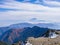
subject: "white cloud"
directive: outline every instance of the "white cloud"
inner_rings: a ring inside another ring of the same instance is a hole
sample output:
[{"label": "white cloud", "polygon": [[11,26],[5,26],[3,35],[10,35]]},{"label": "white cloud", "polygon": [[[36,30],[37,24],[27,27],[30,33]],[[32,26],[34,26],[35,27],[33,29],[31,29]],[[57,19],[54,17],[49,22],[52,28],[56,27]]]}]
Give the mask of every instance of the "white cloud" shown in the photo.
[{"label": "white cloud", "polygon": [[24,10],[37,11],[41,11],[39,10],[44,11],[59,11],[60,8],[53,8],[47,7],[40,5],[27,3],[16,2],[12,2],[8,3],[7,2],[3,5],[0,5],[0,8],[8,8],[19,9]]},{"label": "white cloud", "polygon": [[[19,10],[15,11],[10,10],[9,12],[9,10],[5,12],[0,12],[0,22],[1,20],[0,24],[3,22],[1,21],[5,21],[7,25],[13,23],[17,23],[25,21],[27,22],[31,22],[29,20],[32,18],[38,18],[36,19],[46,20],[48,22],[60,22],[59,19],[60,21],[60,7],[56,8],[58,7],[48,7],[41,5],[34,4],[28,3],[23,3],[15,1],[10,1],[12,2],[4,2],[4,4],[2,5],[0,5],[0,8],[6,8],[17,9]],[[10,22],[7,23],[8,20],[12,22],[8,23]],[[6,24],[4,23],[3,23],[4,25]],[[47,2],[46,1],[46,3],[47,3]],[[21,12],[21,10],[22,10],[22,11]],[[13,19],[13,22],[12,21]],[[15,20],[16,20],[16,21],[15,22]]]},{"label": "white cloud", "polygon": [[1,8],[12,8],[19,9],[30,10],[43,10],[48,7],[43,7],[42,5],[38,5],[27,3],[23,3],[17,2],[13,2],[11,3],[5,3],[5,5],[0,5]]},{"label": "white cloud", "polygon": [[51,0],[44,0],[44,4],[46,4],[46,5],[54,7],[55,6],[56,7],[60,7],[60,2],[55,1]]}]

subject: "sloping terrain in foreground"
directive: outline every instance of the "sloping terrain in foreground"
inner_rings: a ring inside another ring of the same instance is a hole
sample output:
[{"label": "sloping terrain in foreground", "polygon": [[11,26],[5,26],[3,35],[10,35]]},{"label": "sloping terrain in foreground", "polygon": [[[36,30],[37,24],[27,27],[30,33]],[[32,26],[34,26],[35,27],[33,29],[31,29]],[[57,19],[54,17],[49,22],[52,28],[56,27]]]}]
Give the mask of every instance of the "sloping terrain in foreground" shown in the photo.
[{"label": "sloping terrain in foreground", "polygon": [[55,38],[46,38],[42,37],[38,38],[34,38],[32,37],[28,38],[28,41],[33,45],[60,45],[60,36],[59,36]]}]

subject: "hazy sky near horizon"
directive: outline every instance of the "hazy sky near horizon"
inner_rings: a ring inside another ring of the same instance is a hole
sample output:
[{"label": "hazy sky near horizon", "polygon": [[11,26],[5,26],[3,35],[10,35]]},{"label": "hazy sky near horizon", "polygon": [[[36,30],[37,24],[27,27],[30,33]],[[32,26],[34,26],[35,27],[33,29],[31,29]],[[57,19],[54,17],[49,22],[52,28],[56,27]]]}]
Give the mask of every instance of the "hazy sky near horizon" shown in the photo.
[{"label": "hazy sky near horizon", "polygon": [[7,26],[11,24],[24,22],[28,22],[37,23],[41,22],[46,23],[47,22],[48,24],[48,22],[52,23],[56,23],[54,22],[60,23],[60,0],[0,0],[0,26]]}]

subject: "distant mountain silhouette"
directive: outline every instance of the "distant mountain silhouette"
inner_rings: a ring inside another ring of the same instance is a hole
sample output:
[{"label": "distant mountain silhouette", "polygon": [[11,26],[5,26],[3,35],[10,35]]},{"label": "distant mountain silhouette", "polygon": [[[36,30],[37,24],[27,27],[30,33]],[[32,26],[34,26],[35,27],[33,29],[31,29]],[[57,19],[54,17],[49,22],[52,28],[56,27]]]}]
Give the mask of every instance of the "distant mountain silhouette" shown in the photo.
[{"label": "distant mountain silhouette", "polygon": [[36,26],[34,24],[28,23],[20,23],[16,24],[13,24],[8,27],[16,29],[14,28],[20,28],[31,27]]},{"label": "distant mountain silhouette", "polygon": [[0,35],[1,35],[5,32],[9,30],[9,27],[0,27]]},{"label": "distant mountain silhouette", "polygon": [[24,41],[29,37],[33,37],[38,38],[36,37],[41,37],[47,32],[48,28],[41,28],[37,26],[35,26],[31,28],[29,27],[28,27],[21,29],[11,29],[7,31],[4,33],[2,34],[4,35],[2,35],[0,40],[3,41],[10,43],[14,43],[20,40],[20,41]]},{"label": "distant mountain silhouette", "polygon": [[8,26],[11,28],[19,28],[30,27],[37,26],[46,28],[50,28],[54,29],[54,28],[56,25],[52,23],[40,23],[36,24],[26,23],[17,23],[19,24],[15,24]]},{"label": "distant mountain silhouette", "polygon": [[0,35],[1,35],[5,32],[11,29],[16,29],[21,28],[30,27],[37,26],[45,28],[52,28],[56,25],[49,23],[40,23],[36,24],[26,23],[20,23],[16,24],[13,24],[9,26],[5,27],[0,27]]}]

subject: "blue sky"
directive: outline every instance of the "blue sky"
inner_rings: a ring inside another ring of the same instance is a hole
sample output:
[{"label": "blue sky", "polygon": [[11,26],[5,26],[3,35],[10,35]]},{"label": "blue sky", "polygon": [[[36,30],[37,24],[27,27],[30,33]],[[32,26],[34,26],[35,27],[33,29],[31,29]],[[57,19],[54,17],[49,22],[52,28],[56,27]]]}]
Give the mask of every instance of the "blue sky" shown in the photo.
[{"label": "blue sky", "polygon": [[0,0],[0,26],[7,26],[11,24],[19,23],[23,22],[36,23],[42,23],[40,22],[47,23],[56,23],[54,22],[59,23],[60,23],[60,0]]}]

